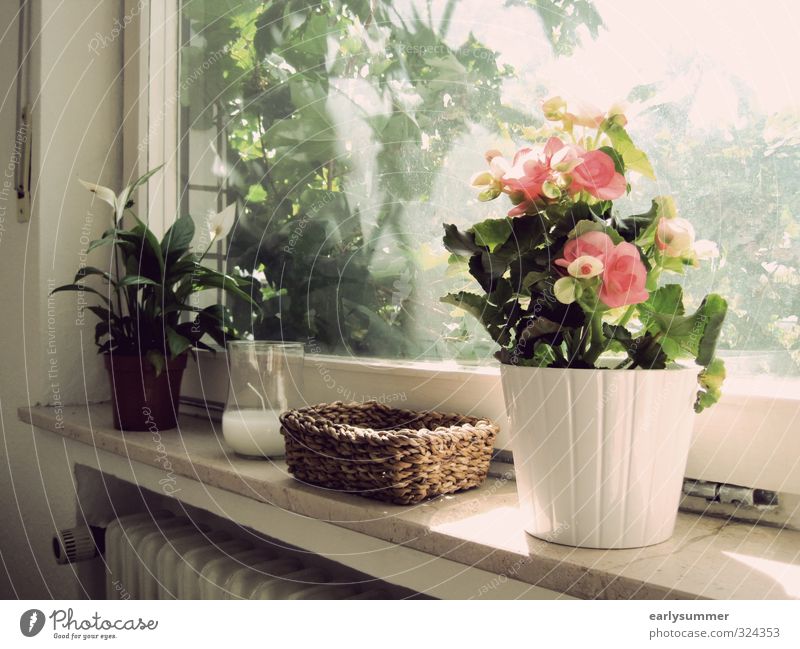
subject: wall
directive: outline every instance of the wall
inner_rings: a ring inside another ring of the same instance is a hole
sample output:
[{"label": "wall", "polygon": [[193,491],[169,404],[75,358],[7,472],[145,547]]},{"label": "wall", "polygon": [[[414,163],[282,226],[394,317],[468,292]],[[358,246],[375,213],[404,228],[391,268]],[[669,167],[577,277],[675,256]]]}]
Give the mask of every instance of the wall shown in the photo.
[{"label": "wall", "polygon": [[[122,0],[31,0],[32,48],[30,54],[33,112],[32,147],[33,185],[30,223],[17,223],[15,194],[11,193],[0,204],[6,208],[0,230],[0,397],[0,514],[4,523],[0,527],[0,597],[80,597],[84,591],[73,568],[55,565],[49,543],[54,530],[77,522],[72,469],[63,441],[40,435],[34,440],[32,428],[17,421],[16,407],[41,403],[51,404],[99,400],[108,396],[102,366],[94,350],[91,317],[81,326],[77,319],[76,294],[63,294],[48,302],[48,292],[56,283],[71,282],[87,239],[108,227],[108,210],[104,204],[92,204],[90,195],[76,182],[78,177],[117,188],[121,178],[122,34],[114,35],[114,19],[122,17]],[[4,170],[11,164],[17,133],[16,121],[17,2],[3,0],[0,10],[0,132],[0,164]],[[103,258],[93,257],[89,262],[101,267]]]}]

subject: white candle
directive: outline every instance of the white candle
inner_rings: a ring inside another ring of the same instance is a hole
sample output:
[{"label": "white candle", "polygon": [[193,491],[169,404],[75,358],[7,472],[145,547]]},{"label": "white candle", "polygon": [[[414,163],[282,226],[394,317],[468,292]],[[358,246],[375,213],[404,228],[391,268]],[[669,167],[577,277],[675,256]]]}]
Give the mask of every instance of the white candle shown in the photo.
[{"label": "white candle", "polygon": [[222,428],[225,441],[232,447],[235,452],[245,455],[268,457],[276,457],[285,455],[283,436],[279,433],[281,425],[278,417],[279,413],[273,410],[253,409],[224,410],[222,421]]}]

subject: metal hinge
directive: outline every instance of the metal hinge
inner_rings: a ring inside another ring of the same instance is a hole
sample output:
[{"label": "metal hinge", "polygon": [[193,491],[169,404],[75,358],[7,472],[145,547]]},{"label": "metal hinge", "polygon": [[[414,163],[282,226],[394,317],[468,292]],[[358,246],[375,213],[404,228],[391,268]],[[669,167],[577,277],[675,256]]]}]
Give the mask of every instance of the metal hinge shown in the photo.
[{"label": "metal hinge", "polygon": [[773,491],[729,484],[689,479],[685,479],[683,486],[683,493],[688,496],[703,498],[709,502],[735,505],[741,507],[752,507],[761,510],[769,510],[776,509],[779,504],[778,494]]}]

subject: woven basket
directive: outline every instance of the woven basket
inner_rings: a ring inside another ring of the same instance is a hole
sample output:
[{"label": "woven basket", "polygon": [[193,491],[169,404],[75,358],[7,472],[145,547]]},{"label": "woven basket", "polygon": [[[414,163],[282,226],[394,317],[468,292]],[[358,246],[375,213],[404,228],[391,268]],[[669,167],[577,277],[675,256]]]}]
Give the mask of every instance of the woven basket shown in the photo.
[{"label": "woven basket", "polygon": [[299,480],[327,488],[400,504],[413,504],[429,498],[478,486],[486,477],[498,427],[488,421],[462,415],[398,410],[373,401],[364,403],[334,402],[282,413],[281,419],[289,471]]}]

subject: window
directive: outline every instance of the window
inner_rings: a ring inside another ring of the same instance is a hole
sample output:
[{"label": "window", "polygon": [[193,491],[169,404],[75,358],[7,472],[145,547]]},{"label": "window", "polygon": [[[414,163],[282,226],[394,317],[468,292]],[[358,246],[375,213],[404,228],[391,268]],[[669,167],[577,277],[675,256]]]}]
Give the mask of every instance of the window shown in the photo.
[{"label": "window", "polygon": [[470,286],[468,276],[448,277],[446,257],[439,243],[442,221],[465,225],[500,213],[501,207],[477,204],[467,179],[483,166],[482,151],[498,147],[512,150],[540,126],[538,104],[552,94],[588,98],[601,105],[627,99],[630,124],[639,143],[650,155],[660,180],[630,198],[631,209],[641,208],[651,195],[671,192],[699,227],[701,237],[717,240],[725,254],[714,267],[687,280],[697,296],[714,289],[729,296],[732,308],[723,339],[732,373],[798,374],[800,340],[797,239],[800,235],[798,104],[780,61],[795,60],[799,54],[790,21],[760,17],[749,5],[674,3],[662,7],[633,2],[503,2],[368,2],[364,1],[288,2],[183,0],[181,30],[181,207],[196,215],[236,200],[240,215],[226,262],[262,277],[269,316],[255,330],[256,337],[313,340],[327,352],[395,358],[489,359],[493,347],[472,320],[437,301],[453,285]]},{"label": "window", "polygon": [[[706,272],[688,276],[692,295],[720,291],[731,299],[731,311],[723,339],[729,374],[722,402],[698,418],[688,476],[800,494],[797,381],[799,353],[798,293],[798,103],[792,69],[776,62],[796,60],[800,47],[788,32],[799,16],[793,7],[759,14],[745,2],[669,3],[669,9],[650,3],[568,0],[269,2],[261,0],[166,0],[149,5],[141,41],[148,55],[134,97],[146,97],[137,129],[149,143],[146,168],[165,161],[164,188],[156,194],[167,215],[175,205],[199,219],[235,201],[239,218],[224,257],[220,247],[213,263],[250,272],[261,278],[268,315],[253,333],[258,337],[296,339],[323,353],[307,362],[306,385],[309,400],[362,399],[380,395],[411,407],[473,412],[502,421],[504,409],[493,345],[475,321],[437,302],[447,290],[473,287],[470,277],[452,272],[440,243],[443,221],[465,226],[504,211],[500,203],[478,204],[468,181],[489,148],[512,150],[540,127],[538,102],[554,94],[587,99],[601,106],[627,99],[631,133],[651,157],[659,181],[630,198],[631,210],[642,208],[651,195],[670,192],[698,227],[698,237],[719,241],[724,256]],[[224,401],[224,359],[207,359],[195,396]]]}]

